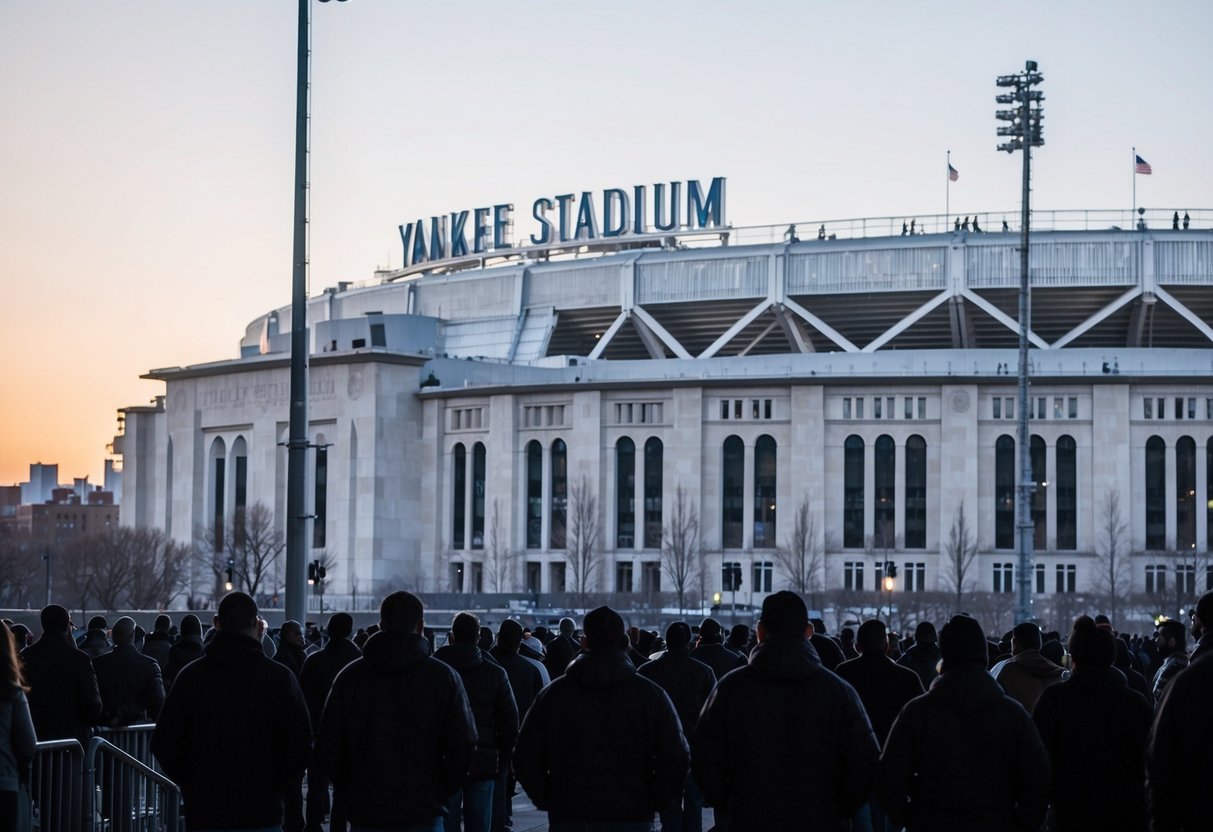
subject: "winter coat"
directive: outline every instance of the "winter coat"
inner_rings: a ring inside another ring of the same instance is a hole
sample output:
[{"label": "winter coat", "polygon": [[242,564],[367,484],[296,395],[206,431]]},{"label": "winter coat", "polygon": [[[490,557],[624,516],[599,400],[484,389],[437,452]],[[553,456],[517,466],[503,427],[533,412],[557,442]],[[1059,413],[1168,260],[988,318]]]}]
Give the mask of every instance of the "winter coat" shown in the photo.
[{"label": "winter coat", "polygon": [[474,645],[449,643],[435,652],[435,657],[454,668],[461,678],[476,724],[477,738],[476,749],[468,778],[470,782],[494,778],[508,759],[518,734],[519,714],[506,671]]},{"label": "winter coat", "polygon": [[697,660],[711,667],[718,681],[733,670],[747,666],[746,658],[726,647],[721,643],[700,643],[690,654],[692,658]]},{"label": "winter coat", "polygon": [[95,673],[88,655],[78,649],[67,635],[43,634],[36,642],[21,652],[28,689],[29,708],[39,740],[76,739],[87,749],[92,726],[96,724],[102,704]]},{"label": "winter coat", "polygon": [[894,721],[904,705],[913,698],[924,694],[924,689],[917,675],[912,670],[898,665],[882,653],[869,652],[839,665],[835,672],[856,690],[868,716],[878,743],[883,746]]},{"label": "winter coat", "polygon": [[685,737],[691,737],[703,707],[711,693],[716,681],[715,675],[710,667],[694,658],[686,649],[664,651],[656,658],[638,669],[640,675],[651,680],[663,689],[670,698],[678,715]]},{"label": "winter coat", "polygon": [[1190,660],[1187,654],[1182,651],[1177,651],[1164,659],[1153,679],[1152,692],[1153,702],[1156,708],[1160,705],[1169,683],[1182,671],[1188,667]]},{"label": "winter coat", "polygon": [[1190,661],[1195,661],[1206,656],[1213,654],[1213,629],[1203,632],[1190,655]]},{"label": "winter coat", "polygon": [[638,674],[622,649],[598,648],[579,655],[563,675],[540,692],[523,722],[514,754],[515,775],[536,807],[549,813],[549,821],[650,821],[658,810],[666,808],[682,791],[688,765],[688,748],[671,700],[660,687]]},{"label": "winter coat", "polygon": [[1004,663],[994,676],[1007,695],[1019,702],[1030,714],[1041,694],[1048,686],[1058,683],[1064,678],[1065,670],[1036,651],[1029,649],[1014,655]]},{"label": "winter coat", "polygon": [[1170,686],[1157,713],[1149,742],[1147,758],[1147,791],[1154,832],[1201,832],[1213,829],[1213,799],[1208,788],[1213,781],[1213,755],[1210,751],[1210,739],[1213,734],[1213,661],[1202,659],[1178,675]]},{"label": "winter coat", "polygon": [[110,652],[111,648],[107,633],[104,629],[89,629],[76,645],[91,658],[96,658]]},{"label": "winter coat", "polygon": [[313,731],[318,730],[324,705],[334,680],[341,670],[362,655],[362,651],[348,638],[330,640],[325,647],[305,659],[300,676],[300,684],[310,715]]},{"label": "winter coat", "polygon": [[869,795],[879,750],[864,709],[854,688],[821,666],[816,653],[804,637],[768,637],[752,651],[748,666],[719,680],[701,715],[692,742],[693,773],[704,794],[706,804],[727,810],[730,831],[801,829],[835,829],[864,803]]},{"label": "winter coat", "polygon": [[168,664],[171,642],[166,632],[152,632],[145,637],[142,651],[143,655],[153,658],[158,663],[162,677]]},{"label": "winter coat", "polygon": [[31,764],[35,755],[36,738],[27,698],[24,692],[18,688],[13,688],[0,699],[0,791],[17,791],[19,783],[29,781]]},{"label": "winter coat", "polygon": [[470,768],[477,736],[473,716],[460,677],[451,667],[429,656],[428,642],[418,634],[382,630],[367,640],[362,657],[347,665],[335,678],[321,717],[316,753],[318,767],[345,797],[348,821],[357,826],[388,828],[423,824],[438,819],[449,796],[462,786]]},{"label": "winter coat", "polygon": [[307,656],[304,648],[283,642],[278,645],[273,660],[287,667],[298,680]]},{"label": "winter coat", "polygon": [[529,709],[534,699],[545,683],[541,664],[523,657],[519,651],[512,651],[496,645],[489,652],[494,659],[507,673],[518,711],[520,722]]},{"label": "winter coat", "polygon": [[153,658],[143,655],[132,644],[116,645],[112,651],[94,659],[93,664],[102,701],[102,709],[99,724],[110,727],[156,721],[165,700],[165,692],[159,666]]},{"label": "winter coat", "polygon": [[846,659],[841,647],[830,637],[821,633],[814,633],[810,640],[811,645],[818,655],[821,663],[826,669],[833,671]]},{"label": "winter coat", "polygon": [[568,665],[580,651],[580,645],[575,642],[571,636],[558,635],[545,645],[546,654],[543,662],[549,673],[551,679],[556,679],[564,674]]},{"label": "winter coat", "polygon": [[178,641],[170,646],[168,663],[163,675],[165,685],[170,688],[181,669],[188,664],[204,656],[204,649],[201,635],[183,635]]},{"label": "winter coat", "polygon": [[937,642],[915,642],[915,643],[903,653],[896,663],[913,671],[918,675],[924,690],[929,690],[930,686],[939,673],[938,669],[941,658],[941,653]]},{"label": "winter coat", "polygon": [[1068,680],[1044,690],[1032,715],[1051,761],[1052,783],[1050,798],[1053,820],[1049,828],[1058,832],[1093,829],[1145,830],[1147,825],[1144,784],[1146,739],[1154,713],[1145,697],[1127,687],[1122,673],[1114,668],[1074,668]]},{"label": "winter coat", "polygon": [[907,703],[893,725],[880,761],[876,792],[890,819],[912,832],[972,832],[1038,832],[1045,815],[1050,778],[1048,757],[1036,729],[1021,703],[1007,696],[982,665],[962,665],[940,675],[926,694]]},{"label": "winter coat", "polygon": [[283,789],[301,778],[311,751],[311,735],[306,707],[299,685],[289,670],[265,657],[258,641],[244,634],[219,630],[206,649],[204,657],[181,669],[168,696],[152,738],[152,750],[166,774],[181,787],[187,824],[189,829],[227,829],[275,827],[283,823]]}]

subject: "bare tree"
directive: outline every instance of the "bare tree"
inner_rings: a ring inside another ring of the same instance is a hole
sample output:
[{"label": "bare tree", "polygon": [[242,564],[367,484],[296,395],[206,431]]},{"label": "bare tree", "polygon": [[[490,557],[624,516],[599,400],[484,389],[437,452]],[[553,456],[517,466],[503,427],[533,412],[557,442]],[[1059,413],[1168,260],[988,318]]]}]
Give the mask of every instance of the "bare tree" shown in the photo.
[{"label": "bare tree", "polygon": [[962,608],[965,594],[972,591],[971,572],[977,552],[977,545],[973,531],[969,526],[966,518],[964,499],[959,504],[950,529],[948,539],[944,549],[945,561],[944,580],[954,593],[955,601],[955,611],[959,612]]},{"label": "bare tree", "polygon": [[133,568],[129,588],[129,603],[132,609],[163,609],[168,607],[173,598],[181,590],[186,578],[189,554],[188,547],[171,539],[159,529],[148,527],[120,527],[115,533],[118,545],[127,551],[127,557]]},{"label": "bare tree", "polygon": [[809,607],[818,609],[815,596],[819,590],[823,559],[823,547],[815,516],[811,513],[807,496],[797,506],[792,529],[785,541],[785,545],[776,549],[775,557],[781,568],[788,577],[791,588],[797,593],[809,597]]},{"label": "bare tree", "polygon": [[703,557],[700,535],[700,523],[697,509],[691,502],[686,490],[679,483],[675,490],[675,498],[669,521],[662,530],[662,544],[661,563],[677,601],[680,613],[686,608],[686,597],[703,568]]},{"label": "bare tree", "polygon": [[597,496],[591,491],[587,478],[583,476],[571,484],[568,494],[568,512],[566,546],[566,558],[574,592],[583,600],[592,586],[602,558],[600,543],[600,528]]},{"label": "bare tree", "polygon": [[493,499],[490,511],[488,538],[485,551],[485,565],[489,586],[492,592],[499,593],[508,592],[516,583],[515,571],[517,567],[518,553],[507,545],[508,541],[504,541],[502,537],[499,507],[499,500]]},{"label": "bare tree", "polygon": [[1123,597],[1127,598],[1131,590],[1131,567],[1129,555],[1128,525],[1123,516],[1119,491],[1108,491],[1099,508],[1096,556],[1098,564],[1096,584],[1101,594],[1105,596],[1109,615],[1113,623],[1117,622],[1117,603]]},{"label": "bare tree", "polygon": [[217,580],[226,577],[227,571],[231,569],[233,587],[256,597],[267,589],[266,583],[286,546],[285,537],[270,508],[261,502],[255,502],[233,520],[221,535],[217,547],[213,528],[206,528],[196,536],[199,558],[209,566]]},{"label": "bare tree", "polygon": [[39,579],[45,566],[40,562],[44,553],[42,545],[30,535],[22,531],[10,531],[0,528],[0,603],[9,608],[34,607],[35,584],[40,583]]}]

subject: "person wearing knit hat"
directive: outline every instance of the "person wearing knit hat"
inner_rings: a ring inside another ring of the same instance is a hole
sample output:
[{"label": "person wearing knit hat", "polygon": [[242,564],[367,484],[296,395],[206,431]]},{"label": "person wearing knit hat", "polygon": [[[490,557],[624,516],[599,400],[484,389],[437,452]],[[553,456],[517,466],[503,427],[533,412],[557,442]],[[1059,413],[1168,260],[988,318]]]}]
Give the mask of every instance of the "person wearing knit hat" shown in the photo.
[{"label": "person wearing knit hat", "polygon": [[941,673],[926,694],[908,702],[894,723],[883,752],[877,776],[876,795],[895,826],[911,829],[940,829],[1027,830],[1041,827],[1048,803],[1049,760],[1039,735],[1023,706],[1006,695],[986,670],[988,653],[981,625],[969,616],[956,615],[940,631]]},{"label": "person wearing knit hat", "polygon": [[723,632],[720,624],[712,618],[707,618],[700,624],[698,644],[692,651],[691,657],[711,667],[718,681],[732,670],[746,666],[746,659],[739,653],[724,646]]}]

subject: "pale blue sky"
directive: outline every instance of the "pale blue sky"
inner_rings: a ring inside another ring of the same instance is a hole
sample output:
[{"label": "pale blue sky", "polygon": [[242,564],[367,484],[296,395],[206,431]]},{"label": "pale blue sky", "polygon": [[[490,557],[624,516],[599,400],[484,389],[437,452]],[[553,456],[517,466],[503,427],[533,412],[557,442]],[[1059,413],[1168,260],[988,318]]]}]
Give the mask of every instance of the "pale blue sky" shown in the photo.
[{"label": "pale blue sky", "polygon": [[[1045,76],[1047,145],[1036,154],[1034,208],[1129,208],[1132,146],[1155,167],[1153,177],[1138,177],[1138,203],[1148,207],[1213,208],[1213,130],[1208,83],[1213,74],[1213,3],[1181,0],[1155,6],[1126,2],[912,3],[413,3],[400,0],[313,4],[312,287],[316,291],[341,279],[365,280],[376,266],[400,265],[398,223],[443,212],[512,201],[522,230],[533,198],[566,192],[725,175],[729,181],[728,220],[735,225],[943,212],[945,150],[962,176],[951,192],[952,213],[1018,209],[1020,158],[996,152],[994,78],[1035,58]],[[117,407],[148,401],[159,385],[137,379],[147,369],[234,357],[246,322],[289,299],[296,8],[292,0],[3,0],[0,4],[0,277],[5,282],[0,359],[0,484],[19,481],[31,461],[61,462],[61,478],[99,473]]]}]

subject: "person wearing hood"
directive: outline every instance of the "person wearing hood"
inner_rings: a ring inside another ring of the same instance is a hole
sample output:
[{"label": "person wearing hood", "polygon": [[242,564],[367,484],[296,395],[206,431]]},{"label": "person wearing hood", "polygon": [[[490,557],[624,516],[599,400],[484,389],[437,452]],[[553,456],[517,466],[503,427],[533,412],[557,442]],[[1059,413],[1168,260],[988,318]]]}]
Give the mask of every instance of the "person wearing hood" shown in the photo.
[{"label": "person wearing hood", "polygon": [[804,601],[794,593],[782,590],[765,598],[757,628],[757,643],[746,666],[719,680],[702,712],[693,739],[693,774],[709,805],[726,808],[729,832],[775,829],[838,829],[863,805],[870,793],[879,750],[863,706],[853,687],[825,668],[809,643],[812,631]]},{"label": "person wearing hood", "polygon": [[481,630],[478,618],[471,613],[461,612],[454,617],[448,643],[435,652],[435,658],[451,666],[461,677],[476,724],[477,738],[475,753],[467,779],[448,801],[444,825],[446,832],[457,832],[463,827],[469,832],[489,832],[493,815],[495,782],[501,770],[508,767],[510,753],[518,732],[518,711],[506,671],[478,646]]},{"label": "person wearing hood", "polygon": [[731,671],[746,666],[746,658],[725,646],[722,627],[717,621],[711,618],[705,618],[700,625],[698,643],[691,652],[691,657],[711,667],[718,681]]},{"label": "person wearing hood", "polygon": [[574,638],[575,622],[571,619],[566,617],[559,620],[559,634],[550,640],[545,646],[545,653],[544,663],[549,673],[550,678],[554,680],[562,675],[579,650],[579,645]]},{"label": "person wearing hood", "polygon": [[90,658],[95,658],[110,652],[111,646],[107,632],[108,623],[104,617],[98,615],[91,618],[88,623],[87,631],[78,643],[79,649],[88,654]]},{"label": "person wearing hood", "polygon": [[937,630],[932,622],[924,621],[918,624],[915,630],[913,645],[907,649],[897,661],[899,665],[906,667],[918,674],[924,691],[929,689],[931,684],[938,675],[938,667],[941,656],[939,651]]},{"label": "person wearing hood", "polygon": [[146,636],[141,652],[146,656],[153,658],[158,663],[162,676],[167,666],[171,644],[169,630],[171,626],[171,618],[165,614],[159,614],[155,620],[153,632]]},{"label": "person wearing hood", "polygon": [[163,679],[166,689],[170,689],[177,675],[184,666],[202,657],[204,653],[201,624],[200,620],[193,614],[187,614],[181,621],[180,630],[181,634],[179,639],[170,647],[168,663],[163,675]]},{"label": "person wearing hood", "polygon": [[988,649],[979,623],[966,615],[955,615],[940,632],[942,671],[927,693],[908,702],[893,725],[880,760],[876,786],[877,796],[894,825],[915,832],[928,829],[934,832],[1026,832],[1039,830],[1045,816],[1050,778],[1048,757],[1035,726],[1021,704],[1004,693],[987,671]]},{"label": "person wearing hood", "polygon": [[279,633],[279,641],[273,659],[289,668],[298,680],[304,663],[307,657],[304,638],[301,626],[298,621],[288,620],[282,626]]},{"label": "person wearing hood", "polygon": [[1145,697],[1127,687],[1123,674],[1114,668],[1117,640],[1109,628],[1101,627],[1086,615],[1075,620],[1068,644],[1074,667],[1068,679],[1043,691],[1033,712],[1033,718],[1050,757],[1052,774],[1050,831],[1055,832],[1094,829],[1114,829],[1129,832],[1145,832],[1147,825],[1145,794],[1145,749],[1154,711]]},{"label": "person wearing hood", "polygon": [[611,608],[602,605],[586,614],[583,625],[585,651],[568,665],[566,672],[539,693],[523,721],[514,754],[515,775],[536,807],[548,813],[550,832],[582,832],[600,829],[650,831],[654,814],[666,808],[681,794],[688,769],[688,748],[673,703],[659,686],[638,674],[625,653],[628,643],[623,619]]},{"label": "person wearing hood", "polygon": [[355,828],[439,831],[447,798],[462,787],[471,766],[477,738],[475,723],[461,679],[451,667],[429,655],[429,645],[424,636],[424,608],[417,596],[400,590],[385,597],[380,606],[380,628],[365,644],[363,655],[344,668],[334,681],[321,717],[316,746],[316,767],[333,782],[335,791],[344,797],[348,821]]},{"label": "person wearing hood", "polygon": [[1024,622],[1015,626],[1012,631],[1011,648],[1012,656],[993,673],[994,677],[1003,688],[1007,695],[1020,702],[1030,715],[1041,694],[1048,687],[1061,681],[1065,673],[1063,668],[1043,656],[1040,652],[1043,640],[1040,628],[1032,622]]}]

